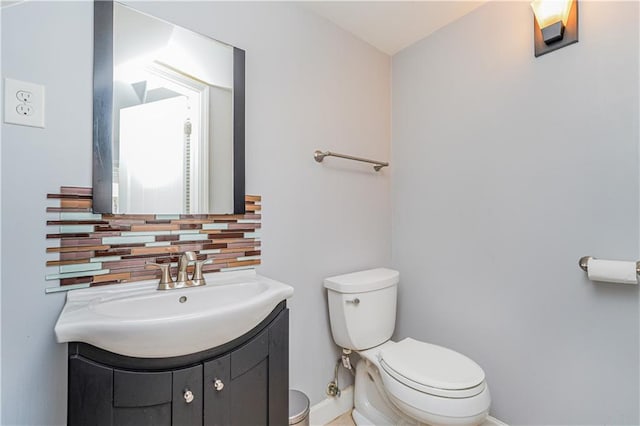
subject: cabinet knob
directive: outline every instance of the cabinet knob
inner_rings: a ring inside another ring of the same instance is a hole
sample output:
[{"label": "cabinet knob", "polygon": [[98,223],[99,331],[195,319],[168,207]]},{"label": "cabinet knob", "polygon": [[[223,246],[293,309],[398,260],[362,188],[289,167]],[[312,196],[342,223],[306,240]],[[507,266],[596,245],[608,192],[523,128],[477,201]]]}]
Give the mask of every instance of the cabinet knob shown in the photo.
[{"label": "cabinet knob", "polygon": [[190,403],[194,400],[194,396],[192,392],[188,389],[186,389],[183,396],[186,402],[186,403]]},{"label": "cabinet knob", "polygon": [[213,385],[217,392],[223,390],[224,386],[224,383],[219,379],[215,379]]}]

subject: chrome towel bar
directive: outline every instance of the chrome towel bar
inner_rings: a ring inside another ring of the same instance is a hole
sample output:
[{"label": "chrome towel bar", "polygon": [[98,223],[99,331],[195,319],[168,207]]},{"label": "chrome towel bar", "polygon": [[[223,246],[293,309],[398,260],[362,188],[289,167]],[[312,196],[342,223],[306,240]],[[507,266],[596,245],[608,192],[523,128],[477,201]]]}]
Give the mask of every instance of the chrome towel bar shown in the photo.
[{"label": "chrome towel bar", "polygon": [[[580,267],[583,271],[588,272],[588,263],[590,259],[595,259],[593,260],[597,259],[591,256],[584,256],[580,258],[578,263]],[[640,261],[636,261],[636,271],[637,275],[640,275]]]},{"label": "chrome towel bar", "polygon": [[374,164],[374,170],[379,172],[381,168],[389,166],[389,162],[384,162],[373,160],[342,154],[336,153],[329,151],[324,151],[316,150],[314,153],[314,159],[318,162],[322,162],[325,157],[330,156],[351,160],[369,163]]}]

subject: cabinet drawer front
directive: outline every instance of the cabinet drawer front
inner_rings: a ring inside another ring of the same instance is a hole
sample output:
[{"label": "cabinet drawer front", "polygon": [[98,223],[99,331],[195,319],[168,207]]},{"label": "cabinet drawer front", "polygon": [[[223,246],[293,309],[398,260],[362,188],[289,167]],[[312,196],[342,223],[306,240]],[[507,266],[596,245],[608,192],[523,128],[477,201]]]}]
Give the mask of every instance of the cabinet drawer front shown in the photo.
[{"label": "cabinet drawer front", "polygon": [[258,364],[263,360],[268,357],[269,351],[269,334],[267,329],[262,332],[246,344],[235,351],[231,352],[231,378],[234,379],[243,374]]},{"label": "cabinet drawer front", "polygon": [[114,370],[114,393],[113,395],[114,407],[144,407],[163,404],[171,402],[172,396],[172,376],[171,372],[134,372],[130,371]]}]

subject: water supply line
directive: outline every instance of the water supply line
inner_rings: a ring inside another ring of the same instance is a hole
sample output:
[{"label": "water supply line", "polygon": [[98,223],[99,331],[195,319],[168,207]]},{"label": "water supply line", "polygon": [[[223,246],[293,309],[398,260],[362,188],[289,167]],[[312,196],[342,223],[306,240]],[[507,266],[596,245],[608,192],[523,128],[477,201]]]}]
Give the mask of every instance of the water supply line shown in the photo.
[{"label": "water supply line", "polygon": [[343,349],[342,351],[343,353],[341,357],[337,359],[334,369],[334,378],[327,386],[326,392],[328,396],[335,397],[341,397],[341,391],[339,387],[338,377],[338,373],[340,365],[341,365],[347,370],[355,377],[355,372],[350,360],[350,354],[353,352],[349,349]]}]

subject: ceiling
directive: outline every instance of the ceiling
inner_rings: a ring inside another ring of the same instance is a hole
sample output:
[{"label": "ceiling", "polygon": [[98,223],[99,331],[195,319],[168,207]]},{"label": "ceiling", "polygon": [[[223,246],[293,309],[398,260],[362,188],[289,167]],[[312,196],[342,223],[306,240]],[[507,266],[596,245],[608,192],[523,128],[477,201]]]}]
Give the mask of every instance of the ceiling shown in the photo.
[{"label": "ceiling", "polygon": [[484,4],[487,0],[479,1],[404,1],[303,1],[298,3],[303,7],[317,14],[322,16],[383,52],[392,55],[396,53]]},{"label": "ceiling", "polygon": [[[351,1],[334,0],[330,1],[296,1],[299,5],[325,18],[385,53],[392,55],[396,53],[484,4],[487,0],[464,1],[452,0],[429,0],[407,1],[398,0],[374,1]],[[0,7],[8,7],[21,3],[26,0],[0,0]]]}]

